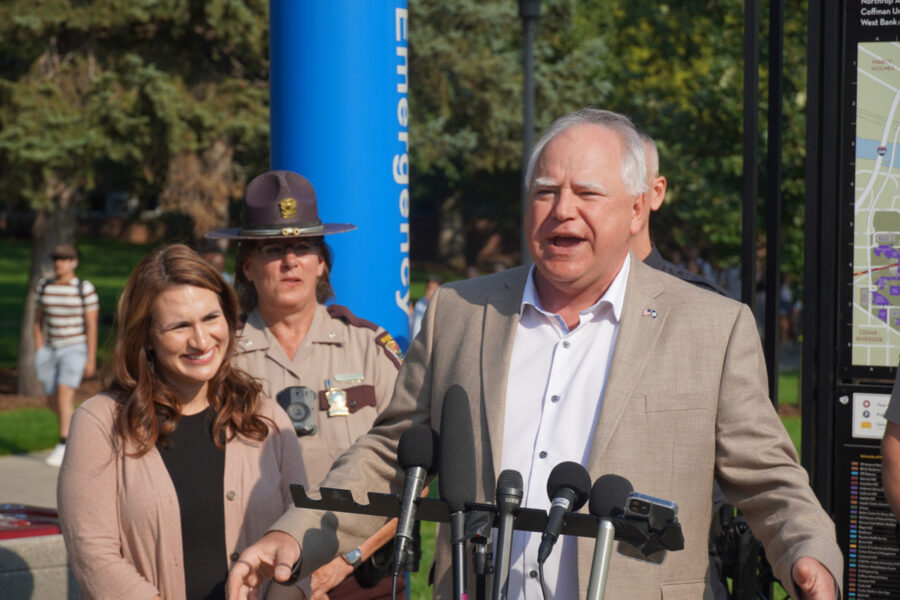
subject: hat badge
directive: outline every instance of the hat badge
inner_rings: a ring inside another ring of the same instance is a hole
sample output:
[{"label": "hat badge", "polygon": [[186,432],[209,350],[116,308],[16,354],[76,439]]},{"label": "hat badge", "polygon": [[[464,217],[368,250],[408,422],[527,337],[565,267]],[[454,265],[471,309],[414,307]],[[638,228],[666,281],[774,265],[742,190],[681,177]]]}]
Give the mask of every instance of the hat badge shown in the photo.
[{"label": "hat badge", "polygon": [[295,218],[297,213],[297,203],[295,199],[291,197],[282,199],[279,203],[280,211],[282,219]]}]

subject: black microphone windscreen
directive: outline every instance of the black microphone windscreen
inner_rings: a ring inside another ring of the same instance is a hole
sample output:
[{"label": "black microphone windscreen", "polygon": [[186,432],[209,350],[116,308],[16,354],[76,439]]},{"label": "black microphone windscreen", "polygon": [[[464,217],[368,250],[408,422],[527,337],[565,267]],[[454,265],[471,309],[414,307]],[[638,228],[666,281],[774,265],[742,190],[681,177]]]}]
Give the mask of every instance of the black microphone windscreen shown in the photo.
[{"label": "black microphone windscreen", "polygon": [[570,461],[566,461],[556,465],[550,473],[547,484],[547,492],[550,499],[554,499],[562,488],[570,488],[575,494],[575,498],[570,512],[576,511],[584,505],[588,498],[591,486],[590,477],[585,468],[578,463]]},{"label": "black microphone windscreen", "polygon": [[616,517],[623,511],[629,494],[633,491],[633,486],[627,478],[614,474],[606,474],[597,479],[591,490],[589,504],[589,513],[597,517]]},{"label": "black microphone windscreen", "polygon": [[510,489],[523,490],[523,478],[520,472],[510,469],[501,472],[501,473],[497,481],[497,490]]},{"label": "black microphone windscreen", "polygon": [[411,467],[421,467],[427,470],[431,469],[434,462],[434,441],[435,437],[432,428],[426,425],[419,424],[409,427],[401,436],[398,447],[398,463],[404,469]]},{"label": "black microphone windscreen", "polygon": [[446,392],[441,412],[440,449],[441,460],[439,464],[439,496],[447,504],[450,514],[463,511],[467,502],[475,501],[475,472],[474,436],[469,407],[468,395],[460,385],[454,384]]}]

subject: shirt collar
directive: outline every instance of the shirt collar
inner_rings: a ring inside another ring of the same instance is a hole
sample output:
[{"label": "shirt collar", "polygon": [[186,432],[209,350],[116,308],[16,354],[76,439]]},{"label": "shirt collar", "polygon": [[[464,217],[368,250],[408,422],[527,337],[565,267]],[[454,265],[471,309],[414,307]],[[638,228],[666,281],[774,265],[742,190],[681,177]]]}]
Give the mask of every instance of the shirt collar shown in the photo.
[{"label": "shirt collar", "polygon": [[[602,307],[607,306],[612,307],[612,317],[616,323],[620,320],[624,303],[625,290],[630,268],[631,254],[629,251],[618,273],[603,295],[591,306],[579,312],[582,322],[588,321],[595,317]],[[534,281],[536,267],[532,263],[528,274],[519,311],[520,315],[524,314],[526,306],[530,306],[546,316],[557,320],[567,329],[560,316],[544,309],[540,301]]]},{"label": "shirt collar", "polygon": [[327,307],[321,304],[317,304],[315,314],[306,337],[312,343],[337,344],[346,344],[348,340],[346,327],[341,327],[341,321],[332,317],[327,311]]},{"label": "shirt collar", "polygon": [[242,351],[262,350],[268,348],[270,344],[269,340],[266,334],[266,329],[265,324],[257,309],[253,309],[248,315],[242,329],[238,333],[238,344]]},{"label": "shirt collar", "polygon": [[[312,322],[304,340],[304,345],[309,343],[345,344],[347,340],[346,328],[338,326],[339,322],[329,315],[325,306],[318,304]],[[260,350],[266,349],[277,344],[276,340],[262,318],[257,307],[248,316],[243,329],[239,334],[238,343],[243,351]]]}]

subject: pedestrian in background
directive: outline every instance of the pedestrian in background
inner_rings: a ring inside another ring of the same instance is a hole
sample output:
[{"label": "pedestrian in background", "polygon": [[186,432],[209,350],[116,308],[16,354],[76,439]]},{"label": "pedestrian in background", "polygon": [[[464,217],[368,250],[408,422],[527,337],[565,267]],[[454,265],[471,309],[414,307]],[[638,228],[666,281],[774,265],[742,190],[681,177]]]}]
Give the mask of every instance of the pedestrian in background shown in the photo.
[{"label": "pedestrian in background", "polygon": [[229,273],[225,271],[225,264],[226,260],[224,251],[220,248],[216,246],[210,246],[203,251],[202,256],[208,263],[214,267],[217,271],[229,285],[233,285],[233,276]]},{"label": "pedestrian in background", "polygon": [[433,274],[428,275],[424,295],[415,303],[413,311],[411,327],[411,334],[410,339],[414,339],[421,327],[421,324],[425,314],[429,300],[438,287],[443,284],[443,279],[438,275]]},{"label": "pedestrian in background", "polygon": [[73,411],[75,393],[84,377],[93,377],[96,372],[96,363],[99,299],[94,287],[90,282],[77,277],[75,271],[78,265],[78,251],[72,244],[62,244],[53,248],[54,277],[41,280],[36,290],[36,307],[33,331],[35,353],[34,366],[37,377],[48,397],[49,406],[57,414],[60,440],[45,461],[50,466],[59,467],[63,461]]}]

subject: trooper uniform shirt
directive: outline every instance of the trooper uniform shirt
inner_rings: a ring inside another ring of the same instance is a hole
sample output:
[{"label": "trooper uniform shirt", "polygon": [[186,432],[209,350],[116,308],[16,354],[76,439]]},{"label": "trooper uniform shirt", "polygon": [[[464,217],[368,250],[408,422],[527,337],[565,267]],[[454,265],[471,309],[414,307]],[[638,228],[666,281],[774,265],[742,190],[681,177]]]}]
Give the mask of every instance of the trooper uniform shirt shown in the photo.
[{"label": "trooper uniform shirt", "polygon": [[[310,328],[292,360],[287,356],[256,309],[248,315],[238,343],[236,364],[260,382],[266,395],[274,399],[285,389],[294,386],[305,386],[316,392],[315,413],[316,433],[298,436],[308,481],[303,482],[307,488],[318,485],[339,455],[370,429],[378,414],[382,412],[391,399],[397,374],[403,355],[397,344],[385,330],[352,314],[346,307],[334,305],[328,307],[318,304]],[[335,390],[342,390],[346,399],[347,416],[329,416],[329,398]]]}]

